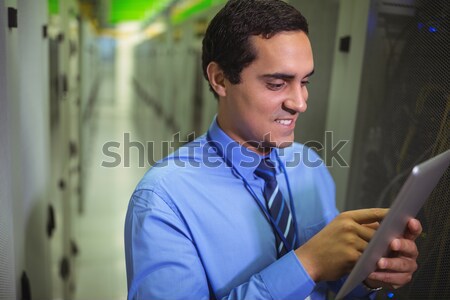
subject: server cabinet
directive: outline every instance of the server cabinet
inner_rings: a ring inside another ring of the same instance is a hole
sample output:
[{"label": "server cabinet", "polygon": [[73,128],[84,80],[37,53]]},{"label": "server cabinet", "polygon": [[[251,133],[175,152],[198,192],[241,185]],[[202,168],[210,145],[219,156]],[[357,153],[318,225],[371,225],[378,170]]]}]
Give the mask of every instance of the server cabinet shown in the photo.
[{"label": "server cabinet", "polygon": [[0,64],[3,68],[0,68],[0,143],[2,146],[0,148],[0,299],[16,299],[16,268],[15,264],[16,258],[14,252],[14,232],[12,216],[13,216],[13,208],[11,170],[11,149],[10,144],[11,136],[10,119],[11,105],[10,101],[11,95],[10,84],[11,77],[10,75],[11,67],[9,63],[11,42],[11,33],[8,26],[7,13],[8,8],[3,1],[0,4]]},{"label": "server cabinet", "polygon": [[[366,54],[362,76],[360,97],[356,121],[352,164],[348,186],[347,208],[375,206],[389,207],[413,166],[450,148],[450,57],[448,53],[450,46],[450,33],[448,24],[450,19],[450,3],[446,1],[398,1],[389,4],[379,1],[372,2],[367,40]],[[419,214],[425,232],[417,241],[420,254],[418,260],[419,268],[409,285],[397,291],[391,291],[397,299],[446,299],[450,297],[450,289],[447,282],[450,277],[450,258],[448,254],[450,247],[450,203],[450,171],[447,171]],[[380,297],[386,297],[386,293],[381,293]]]}]

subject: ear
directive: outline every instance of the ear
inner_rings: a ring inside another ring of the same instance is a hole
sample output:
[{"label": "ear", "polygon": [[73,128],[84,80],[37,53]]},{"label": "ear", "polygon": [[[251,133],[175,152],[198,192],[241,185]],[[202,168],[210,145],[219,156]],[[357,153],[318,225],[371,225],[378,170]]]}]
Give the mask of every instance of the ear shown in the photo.
[{"label": "ear", "polygon": [[219,96],[224,97],[226,96],[225,77],[224,73],[219,64],[213,61],[209,63],[207,67],[207,71],[208,79],[211,85],[214,90]]}]

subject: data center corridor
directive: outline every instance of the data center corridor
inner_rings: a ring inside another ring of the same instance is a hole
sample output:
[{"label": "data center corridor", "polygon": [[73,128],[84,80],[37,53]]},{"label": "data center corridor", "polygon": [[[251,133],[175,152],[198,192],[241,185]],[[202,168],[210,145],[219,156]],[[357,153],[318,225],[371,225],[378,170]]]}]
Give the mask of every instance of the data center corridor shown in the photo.
[{"label": "data center corridor", "polygon": [[[217,103],[204,77],[201,62],[203,37],[209,22],[227,0],[173,0],[141,1],[103,0],[1,0],[0,5],[0,300],[116,300],[128,298],[124,246],[124,221],[130,197],[141,178],[155,163],[182,145],[207,131],[217,111]],[[449,28],[450,4],[449,0],[289,0],[307,19],[310,27],[309,36],[314,54],[314,76],[308,86],[309,98],[307,112],[300,114],[295,129],[295,141],[310,145],[321,156],[335,182],[337,207],[340,211],[371,207],[389,207],[407,174],[416,163],[450,149],[450,83]],[[450,299],[450,201],[450,172],[449,170],[418,216],[424,225],[424,233],[417,241],[420,253],[419,268],[411,284],[395,291],[395,299]],[[389,290],[378,292],[377,300],[391,299]]]},{"label": "data center corridor", "polygon": [[[146,169],[135,166],[126,167],[122,165],[108,168],[101,165],[102,160],[108,160],[102,152],[104,144],[112,141],[123,142],[124,134],[128,133],[134,138],[141,140],[136,127],[146,118],[150,119],[149,126],[157,126],[158,118],[139,115],[138,111],[132,109],[138,100],[131,90],[123,99],[116,99],[115,88],[118,78],[115,78],[113,62],[104,62],[102,75],[94,117],[87,123],[83,124],[92,134],[88,147],[88,152],[92,154],[87,165],[84,208],[84,212],[75,226],[75,232],[78,237],[79,255],[76,259],[77,263],[76,280],[77,284],[74,299],[126,299],[126,276],[123,252],[123,226],[128,200],[135,185]],[[130,161],[135,163],[139,154],[135,151],[131,151]],[[120,78],[120,80],[131,80],[128,78]]]}]

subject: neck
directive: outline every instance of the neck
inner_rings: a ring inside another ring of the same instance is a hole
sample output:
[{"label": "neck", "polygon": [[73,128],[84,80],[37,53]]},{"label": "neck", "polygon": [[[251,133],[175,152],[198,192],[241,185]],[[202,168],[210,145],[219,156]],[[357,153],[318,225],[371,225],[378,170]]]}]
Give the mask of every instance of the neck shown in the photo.
[{"label": "neck", "polygon": [[240,145],[258,154],[259,155],[263,156],[267,156],[271,153],[272,149],[272,147],[263,145],[263,143],[259,142],[245,141],[238,137],[233,131],[229,130],[221,125],[222,124],[221,120],[220,115],[218,115],[216,121],[218,126],[232,139]]}]

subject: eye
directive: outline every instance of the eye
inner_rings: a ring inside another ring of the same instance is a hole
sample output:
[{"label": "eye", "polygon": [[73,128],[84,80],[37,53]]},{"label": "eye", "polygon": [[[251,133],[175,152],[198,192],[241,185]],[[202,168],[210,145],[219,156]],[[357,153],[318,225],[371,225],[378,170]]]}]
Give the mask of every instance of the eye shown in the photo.
[{"label": "eye", "polygon": [[306,80],[302,81],[301,82],[302,86],[304,86],[309,85],[310,81]]},{"label": "eye", "polygon": [[285,82],[279,83],[268,83],[270,82],[266,83],[267,88],[271,90],[276,91],[281,90],[286,84]]}]

